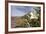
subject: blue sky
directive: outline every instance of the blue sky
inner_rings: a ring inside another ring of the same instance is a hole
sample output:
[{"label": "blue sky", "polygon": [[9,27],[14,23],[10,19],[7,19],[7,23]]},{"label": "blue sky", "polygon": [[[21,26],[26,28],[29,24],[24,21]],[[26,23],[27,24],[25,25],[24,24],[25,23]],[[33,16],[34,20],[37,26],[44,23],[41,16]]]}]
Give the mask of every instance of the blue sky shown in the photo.
[{"label": "blue sky", "polygon": [[27,13],[32,11],[32,7],[30,6],[11,6],[11,16],[22,16],[26,14]]}]

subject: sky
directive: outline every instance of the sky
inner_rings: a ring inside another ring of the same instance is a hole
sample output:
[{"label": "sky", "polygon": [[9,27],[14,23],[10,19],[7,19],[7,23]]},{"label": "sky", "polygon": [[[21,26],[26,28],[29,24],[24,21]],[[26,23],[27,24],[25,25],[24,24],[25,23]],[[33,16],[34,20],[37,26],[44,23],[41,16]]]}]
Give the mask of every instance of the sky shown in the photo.
[{"label": "sky", "polygon": [[33,11],[32,7],[33,8],[32,6],[13,6],[12,4],[11,9],[11,16],[23,16],[29,12]]}]

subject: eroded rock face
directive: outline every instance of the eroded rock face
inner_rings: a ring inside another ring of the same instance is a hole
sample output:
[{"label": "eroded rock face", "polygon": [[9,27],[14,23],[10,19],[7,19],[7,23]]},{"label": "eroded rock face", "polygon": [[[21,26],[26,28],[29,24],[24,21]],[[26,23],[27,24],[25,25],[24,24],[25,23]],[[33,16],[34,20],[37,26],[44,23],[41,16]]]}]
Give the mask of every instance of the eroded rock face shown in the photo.
[{"label": "eroded rock face", "polygon": [[12,28],[17,27],[30,27],[30,23],[29,25],[28,20],[23,17],[24,18],[20,17],[14,17],[14,19],[12,19]]}]

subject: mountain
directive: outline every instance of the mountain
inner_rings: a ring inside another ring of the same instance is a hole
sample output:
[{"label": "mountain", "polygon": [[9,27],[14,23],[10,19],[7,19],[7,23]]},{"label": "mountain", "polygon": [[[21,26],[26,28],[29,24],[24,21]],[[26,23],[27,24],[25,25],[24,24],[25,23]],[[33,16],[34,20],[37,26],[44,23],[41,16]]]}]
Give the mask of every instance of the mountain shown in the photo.
[{"label": "mountain", "polygon": [[[28,27],[33,26],[37,26],[38,23],[38,27],[39,25],[39,19],[38,21],[39,17],[39,13],[37,13],[37,12],[34,8],[33,11],[29,11],[28,13],[23,16],[13,16],[15,17],[11,16],[11,21],[12,25],[11,23],[12,27],[12,28],[17,27]],[[35,22],[36,24],[34,24]]]}]

